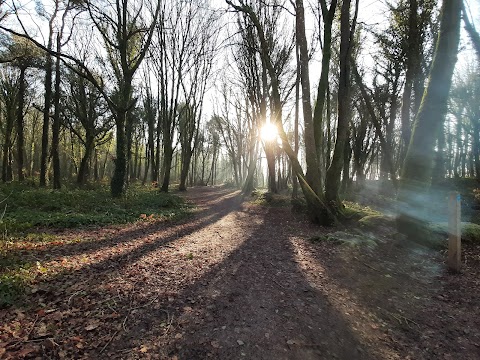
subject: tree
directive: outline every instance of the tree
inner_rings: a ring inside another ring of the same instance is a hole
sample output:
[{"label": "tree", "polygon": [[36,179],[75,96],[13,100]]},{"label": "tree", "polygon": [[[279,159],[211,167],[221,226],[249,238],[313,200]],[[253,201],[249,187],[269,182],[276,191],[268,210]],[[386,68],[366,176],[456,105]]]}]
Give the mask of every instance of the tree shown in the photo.
[{"label": "tree", "polygon": [[95,145],[101,145],[111,140],[111,131],[113,124],[112,117],[104,100],[101,94],[92,84],[82,77],[71,71],[67,77],[69,84],[69,88],[65,100],[62,105],[64,118],[65,118],[71,131],[75,134],[83,145],[85,149],[82,157],[77,175],[77,185],[84,186],[88,178],[89,172],[88,166],[95,149]]},{"label": "tree", "polygon": [[338,91],[338,106],[337,135],[332,159],[326,174],[325,191],[325,196],[329,206],[332,206],[337,212],[341,211],[342,205],[339,198],[340,178],[344,161],[344,153],[347,140],[347,132],[351,117],[350,104],[351,99],[350,94],[350,63],[354,39],[354,35],[358,10],[358,0],[356,1],[355,14],[352,23],[350,20],[350,12],[351,0],[344,0],[341,7],[340,44],[340,69]]},{"label": "tree", "polygon": [[415,121],[411,138],[401,175],[401,184],[398,199],[403,205],[396,223],[399,230],[416,239],[420,238],[425,235],[419,228],[422,224],[422,219],[418,219],[418,211],[421,207],[431,182],[434,154],[434,149],[437,133],[443,123],[447,108],[447,102],[457,55],[460,33],[460,25],[462,1],[458,0],[443,1],[440,18],[440,28],[433,60],[426,89]]},{"label": "tree", "polygon": [[[241,0],[236,4],[229,0],[225,1],[236,11],[243,13],[248,16],[256,30],[260,47],[259,51],[263,65],[270,78],[271,94],[271,111],[273,123],[277,126],[283,149],[289,158],[291,163],[293,172],[297,176],[309,209],[309,214],[313,222],[322,223],[324,224],[333,222],[335,217],[323,200],[323,194],[317,194],[312,186],[314,184],[309,184],[305,177],[302,167],[293,149],[290,144],[282,123],[282,103],[280,93],[279,79],[270,51],[270,47],[267,41],[265,30],[252,7]],[[307,149],[306,154],[312,154]],[[314,154],[316,149],[313,149]]]},{"label": "tree", "polygon": [[108,2],[95,4],[90,2],[85,4],[89,14],[104,44],[107,55],[108,63],[113,71],[116,82],[114,94],[106,99],[114,117],[116,126],[116,150],[115,169],[111,181],[111,192],[113,197],[120,197],[123,193],[127,174],[128,152],[129,152],[127,134],[132,125],[132,119],[130,113],[135,105],[136,100],[133,96],[133,80],[135,75],[146,55],[156,27],[161,5],[161,0],[155,4],[145,1],[125,1],[113,3]]},{"label": "tree", "polygon": [[24,137],[24,123],[25,97],[27,88],[26,77],[26,72],[29,67],[37,67],[39,62],[40,54],[37,48],[32,42],[27,39],[20,37],[14,35],[7,45],[7,51],[2,56],[1,62],[6,62],[19,70],[16,119],[17,145],[17,165],[18,181],[24,181],[24,156],[25,152]]},{"label": "tree", "polygon": [[12,153],[13,149],[13,132],[15,123],[18,104],[18,78],[14,72],[6,69],[1,72],[0,94],[2,114],[4,124],[2,131],[4,138],[2,160],[2,182],[7,182],[13,179],[12,161],[13,157]]},{"label": "tree", "polygon": [[478,32],[473,25],[469,18],[469,14],[468,14],[464,3],[462,3],[463,21],[464,19],[465,28],[471,40],[476,52],[478,61],[480,61],[480,36]]},{"label": "tree", "polygon": [[[324,123],[331,121],[328,117],[324,119],[325,104],[328,99],[327,92],[329,82],[330,64],[332,52],[332,27],[336,9],[337,7],[337,0],[332,0],[328,9],[326,0],[320,0],[319,2],[324,25],[323,32],[322,64],[320,77],[317,90],[317,97],[314,110],[313,119],[315,139],[317,155],[319,162],[320,171],[324,171],[326,167],[323,130]],[[322,173],[322,181],[324,175]]]}]

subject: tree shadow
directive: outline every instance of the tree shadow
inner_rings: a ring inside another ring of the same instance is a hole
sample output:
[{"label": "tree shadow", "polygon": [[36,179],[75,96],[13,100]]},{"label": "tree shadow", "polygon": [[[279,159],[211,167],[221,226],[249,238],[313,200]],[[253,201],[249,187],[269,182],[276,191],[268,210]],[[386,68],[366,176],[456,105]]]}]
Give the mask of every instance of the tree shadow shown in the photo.
[{"label": "tree shadow", "polygon": [[[415,243],[407,242],[403,239],[394,239],[390,237],[376,237],[379,241],[375,247],[353,247],[324,243],[310,244],[306,242],[296,244],[297,251],[302,252],[302,257],[308,260],[313,269],[321,268],[328,285],[325,291],[342,300],[344,305],[354,317],[363,319],[364,326],[371,327],[372,333],[376,333],[397,356],[417,358],[437,358],[443,354],[429,345],[419,346],[420,342],[431,335],[434,327],[425,324],[426,316],[421,314],[427,308],[433,306],[431,299],[439,290],[438,278],[442,271],[441,263],[438,252]],[[422,351],[430,352],[427,357]],[[315,278],[311,280],[312,284],[316,282]]]},{"label": "tree shadow", "polygon": [[147,344],[152,353],[156,353],[162,358],[197,359],[213,358],[232,359],[236,358],[257,359],[374,359],[375,357],[357,336],[351,325],[331,302],[328,296],[320,289],[312,287],[297,264],[289,233],[285,226],[276,226],[285,219],[277,217],[277,211],[263,209],[252,217],[264,216],[260,224],[251,223],[243,225],[252,230],[239,246],[224,259],[195,281],[181,290],[173,299],[164,298],[142,307],[129,322],[129,330],[114,338],[109,348],[108,356],[113,357],[129,353],[128,358],[134,358],[140,344]]},{"label": "tree shadow", "polygon": [[[226,358],[273,359],[373,359],[377,357],[358,335],[354,327],[322,288],[313,286],[299,265],[290,238],[299,226],[290,228],[288,222],[293,220],[291,214],[282,217],[280,209],[244,206],[238,193],[229,195],[207,194],[211,203],[181,228],[159,233],[152,239],[146,240],[139,234],[140,245],[91,264],[87,264],[74,271],[57,274],[42,284],[42,289],[26,298],[25,307],[16,306],[33,321],[24,329],[34,339],[42,336],[38,329],[52,329],[50,335],[59,346],[46,355],[58,354],[61,350],[66,357],[107,358],[143,358],[147,352],[163,359],[177,356],[181,359]],[[189,251],[196,241],[195,253],[171,257],[169,263],[163,254],[176,245],[174,252]],[[202,256],[214,257],[209,264],[203,264]],[[10,311],[8,321],[14,321],[14,311]],[[113,237],[109,246],[120,244]],[[98,249],[108,249],[105,242]]]},{"label": "tree shadow", "polygon": [[233,192],[225,190],[208,196],[202,196],[202,207],[199,212],[194,211],[196,216],[182,219],[174,222],[156,221],[149,223],[140,223],[134,224],[124,229],[117,227],[111,227],[106,230],[94,231],[87,231],[87,233],[92,233],[101,238],[93,237],[87,239],[79,237],[85,234],[85,231],[74,232],[70,237],[79,240],[62,244],[57,242],[36,248],[25,250],[22,249],[5,252],[5,257],[17,257],[29,258],[41,261],[77,255],[81,254],[86,256],[100,250],[110,248],[137,240],[162,231],[166,231],[174,233],[171,237],[163,241],[164,245],[177,237],[184,236],[218,220],[218,217],[226,214],[217,213],[212,207],[229,208],[233,206],[238,206],[241,200],[238,192]]}]

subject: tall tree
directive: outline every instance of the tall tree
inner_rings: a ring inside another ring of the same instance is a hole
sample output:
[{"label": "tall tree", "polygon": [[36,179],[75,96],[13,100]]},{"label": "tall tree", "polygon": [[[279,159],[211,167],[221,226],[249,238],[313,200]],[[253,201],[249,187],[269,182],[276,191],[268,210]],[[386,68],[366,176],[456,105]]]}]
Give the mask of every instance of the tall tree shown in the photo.
[{"label": "tall tree", "polygon": [[16,141],[17,147],[17,175],[19,181],[23,181],[25,176],[24,173],[24,158],[25,152],[24,129],[25,95],[26,96],[27,85],[26,78],[27,70],[32,67],[38,67],[40,55],[39,51],[32,42],[27,39],[14,35],[7,45],[7,50],[2,55],[0,61],[5,63],[6,62],[19,70],[16,118],[16,127],[17,137]]},{"label": "tall tree", "polygon": [[71,131],[80,141],[84,147],[83,157],[80,162],[77,175],[77,184],[81,186],[85,185],[89,175],[89,165],[97,145],[99,146],[111,140],[111,131],[113,124],[112,118],[107,106],[100,92],[87,80],[71,71],[67,76],[69,86],[66,92],[62,106],[63,115]]},{"label": "tall tree", "polygon": [[418,238],[424,235],[418,227],[420,221],[420,227],[423,219],[418,219],[418,211],[424,202],[426,194],[431,183],[433,161],[435,153],[434,149],[437,133],[443,123],[447,108],[447,102],[457,56],[460,33],[460,25],[462,0],[443,1],[440,18],[440,28],[433,60],[426,89],[415,121],[411,138],[401,175],[401,183],[398,200],[403,204],[397,222],[400,231],[405,232],[412,237]]},{"label": "tall tree", "polygon": [[97,3],[87,2],[86,7],[95,26],[104,43],[109,64],[114,74],[116,84],[114,95],[106,98],[114,117],[116,126],[116,152],[115,167],[111,182],[111,195],[117,197],[122,196],[127,175],[128,149],[127,133],[133,120],[130,114],[136,102],[133,96],[133,80],[135,75],[146,55],[156,27],[162,1],[153,3],[146,0],[138,1],[131,1],[126,0],[113,3],[105,2]]},{"label": "tall tree", "polygon": [[13,180],[13,171],[12,167],[13,151],[13,142],[14,136],[13,132],[16,118],[18,95],[18,76],[14,72],[7,69],[5,69],[1,72],[0,95],[2,115],[4,125],[3,126],[2,131],[4,138],[3,142],[2,167],[2,182],[7,182]]},{"label": "tall tree", "polygon": [[326,174],[325,193],[326,201],[338,211],[341,211],[342,205],[339,198],[340,182],[341,174],[344,162],[344,153],[347,140],[347,134],[351,116],[350,104],[351,98],[351,94],[350,89],[351,85],[350,72],[350,63],[357,17],[358,13],[358,0],[356,1],[355,12],[352,22],[350,12],[351,0],[344,0],[341,7],[340,30],[340,69],[338,91],[337,133],[333,156],[329,167]]},{"label": "tall tree", "polygon": [[[297,176],[309,210],[309,214],[313,222],[322,223],[331,223],[335,217],[323,199],[323,194],[317,194],[306,179],[301,165],[294,150],[290,144],[282,123],[282,110],[283,104],[281,100],[278,74],[277,73],[269,51],[269,45],[267,42],[264,28],[253,8],[243,1],[238,1],[236,4],[229,0],[225,1],[236,11],[246,14],[252,22],[256,30],[260,46],[259,50],[262,63],[266,70],[270,78],[271,94],[271,111],[273,123],[277,126],[283,149],[289,158],[291,163],[293,172]],[[307,156],[316,152],[315,148],[311,149],[306,149]]]}]

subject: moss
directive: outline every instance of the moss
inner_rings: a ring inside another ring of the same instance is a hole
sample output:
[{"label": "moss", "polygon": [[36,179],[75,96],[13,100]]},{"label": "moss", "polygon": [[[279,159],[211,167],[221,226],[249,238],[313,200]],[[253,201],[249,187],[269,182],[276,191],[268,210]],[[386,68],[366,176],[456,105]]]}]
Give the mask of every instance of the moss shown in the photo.
[{"label": "moss", "polygon": [[378,215],[369,215],[365,216],[359,220],[359,224],[366,227],[370,228],[387,227],[394,227],[395,225],[395,219],[392,217],[380,214]]},{"label": "moss", "polygon": [[[468,222],[462,222],[461,234],[461,238],[463,243],[472,244],[480,244],[480,225]],[[444,222],[434,223],[430,224],[430,228],[433,232],[439,236],[446,237],[448,236],[448,223]]]},{"label": "moss", "polygon": [[291,204],[291,196],[284,194],[275,194],[265,191],[256,190],[252,192],[253,202],[256,204],[264,206],[268,206],[277,207],[287,206]]},{"label": "moss", "polygon": [[344,204],[345,208],[344,206],[343,213],[344,213],[346,217],[353,219],[360,219],[367,216],[381,215],[381,213],[366,206],[363,206],[357,203],[345,201]]}]

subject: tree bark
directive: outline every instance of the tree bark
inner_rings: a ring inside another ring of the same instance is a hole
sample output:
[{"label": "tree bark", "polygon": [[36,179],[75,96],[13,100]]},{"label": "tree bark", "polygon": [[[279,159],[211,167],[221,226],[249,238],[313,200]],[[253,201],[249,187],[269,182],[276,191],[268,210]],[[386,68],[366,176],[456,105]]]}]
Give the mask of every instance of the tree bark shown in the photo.
[{"label": "tree bark", "polygon": [[299,60],[300,76],[302,92],[302,104],[304,123],[304,132],[306,159],[307,166],[306,179],[317,195],[322,193],[323,189],[322,182],[322,176],[320,171],[319,160],[317,153],[317,149],[315,135],[316,132],[314,127],[311,102],[309,74],[309,58],[307,45],[307,41],[305,33],[305,17],[304,13],[303,0],[296,0],[296,38],[299,54]]}]

